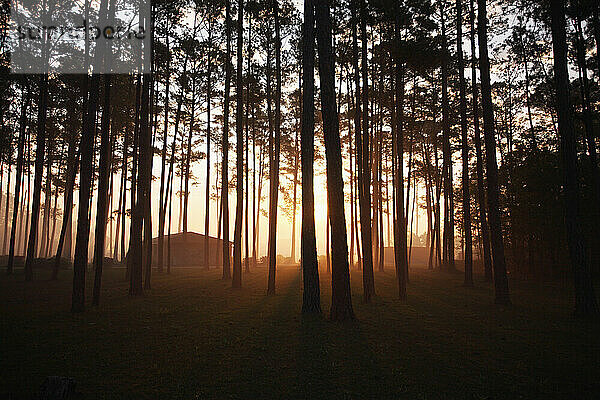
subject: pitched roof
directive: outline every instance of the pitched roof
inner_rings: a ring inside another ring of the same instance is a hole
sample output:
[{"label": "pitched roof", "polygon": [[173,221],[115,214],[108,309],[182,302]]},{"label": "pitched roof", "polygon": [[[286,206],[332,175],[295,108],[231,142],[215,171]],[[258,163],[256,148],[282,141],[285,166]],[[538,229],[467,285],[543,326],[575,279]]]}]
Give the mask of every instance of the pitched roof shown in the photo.
[{"label": "pitched roof", "polygon": [[[205,235],[199,233],[193,232],[181,232],[177,233],[170,234],[171,239],[171,243],[175,242],[176,243],[186,242],[195,243],[203,242],[205,239]],[[224,240],[209,236],[210,241],[217,241],[221,242]],[[152,239],[152,244],[158,244],[158,238],[156,237]],[[166,234],[164,236],[165,243],[169,236],[170,235]],[[229,242],[230,244],[233,242]]]}]

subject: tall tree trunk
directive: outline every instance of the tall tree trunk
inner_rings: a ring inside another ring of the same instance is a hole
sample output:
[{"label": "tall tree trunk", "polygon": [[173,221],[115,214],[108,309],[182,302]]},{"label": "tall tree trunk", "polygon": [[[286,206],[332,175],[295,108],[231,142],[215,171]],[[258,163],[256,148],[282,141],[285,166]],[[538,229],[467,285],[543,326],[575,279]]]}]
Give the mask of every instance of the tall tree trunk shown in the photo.
[{"label": "tall tree trunk", "polygon": [[491,237],[491,245],[493,257],[494,280],[497,304],[508,305],[510,302],[502,233],[501,215],[499,201],[498,170],[496,158],[496,147],[494,129],[494,118],[490,78],[490,64],[488,54],[486,0],[478,0],[478,36],[480,57],[479,61],[482,91],[482,100],[484,127],[484,133],[486,153],[488,206]]},{"label": "tall tree trunk", "polygon": [[268,294],[275,294],[276,258],[277,211],[278,207],[279,177],[280,150],[281,130],[281,87],[282,83],[281,72],[281,45],[278,0],[273,0],[273,10],[275,26],[275,46],[276,68],[275,118],[273,164],[271,167],[271,188],[269,197],[270,201],[269,220],[269,257]]},{"label": "tall tree trunk", "polygon": [[436,246],[436,267],[441,270],[442,266],[442,244],[441,215],[441,204],[442,182],[443,177],[439,165],[439,156],[437,138],[435,138],[434,147],[436,178],[436,207],[435,211],[436,215],[436,231],[437,239],[435,244]]},{"label": "tall tree trunk", "polygon": [[[143,214],[143,221],[144,227],[142,247],[144,252],[143,257],[143,267],[145,271],[144,278],[144,290],[151,290],[152,262],[152,212],[151,207],[153,158],[154,141],[155,143],[158,122],[155,111],[158,95],[157,85],[154,84],[154,72],[156,68],[155,63],[154,53],[150,50],[150,70],[148,75],[149,85],[149,106],[146,112],[144,123],[148,122],[147,133],[147,138],[148,142],[145,157],[145,162],[143,165],[146,170],[144,177],[145,181],[143,185],[145,192]],[[156,16],[156,8],[153,6],[151,10],[150,20],[148,22],[150,28],[154,27]],[[154,46],[154,31],[152,28],[150,31],[150,43]],[[144,124],[140,126],[144,129]]]},{"label": "tall tree trunk", "polygon": [[206,148],[207,165],[206,176],[205,208],[205,224],[204,263],[205,268],[209,270],[209,237],[210,215],[209,209],[210,207],[210,182],[211,160],[210,155],[211,147],[210,149],[211,137],[211,111],[212,87],[211,76],[212,60],[211,56],[212,44],[212,22],[209,27],[209,40],[207,76],[207,125]]},{"label": "tall tree trunk", "polygon": [[98,194],[96,210],[94,259],[95,277],[94,282],[92,304],[97,307],[99,303],[103,266],[106,234],[107,200],[109,187],[110,159],[111,155],[110,136],[110,122],[111,114],[110,110],[111,104],[110,100],[111,90],[111,75],[108,74],[104,76],[104,101],[101,120],[101,137],[98,184]]},{"label": "tall tree trunk", "polygon": [[183,197],[183,232],[188,233],[188,213],[190,184],[191,164],[192,146],[193,144],[192,139],[194,130],[196,101],[195,102],[196,90],[196,82],[195,78],[192,78],[192,101],[188,136],[187,141],[185,161],[184,183],[185,187]]},{"label": "tall tree trunk", "polygon": [[238,21],[237,44],[236,96],[237,107],[236,112],[236,168],[237,172],[236,187],[236,213],[234,234],[233,269],[232,288],[241,288],[242,284],[242,255],[241,251],[242,231],[243,207],[243,127],[243,92],[242,88],[243,36],[243,0],[238,0]]},{"label": "tall tree trunk", "polygon": [[87,268],[90,223],[89,216],[91,190],[93,175],[93,148],[95,128],[95,118],[97,107],[99,88],[99,75],[96,74],[91,76],[87,106],[87,110],[84,110],[84,129],[82,133],[80,145],[81,152],[80,167],[79,204],[77,226],[77,230],[74,261],[74,269],[72,303],[71,312],[80,312],[84,311],[85,299],[85,276]]},{"label": "tall tree trunk", "polygon": [[[26,213],[26,217],[24,235],[27,236],[29,230],[32,213],[30,205],[31,205],[31,155],[32,149],[31,133],[29,133],[27,140],[27,192]],[[26,240],[23,240],[23,252],[26,257],[27,251],[28,243]],[[25,273],[27,274],[27,269],[25,269]]]},{"label": "tall tree trunk", "polygon": [[554,71],[556,87],[558,123],[565,192],[565,219],[568,245],[573,271],[575,291],[575,314],[581,317],[598,316],[598,306],[593,286],[585,240],[581,228],[579,189],[577,166],[577,142],[572,120],[572,113],[569,98],[569,82],[567,52],[565,12],[565,0],[551,0],[551,24],[554,60]]},{"label": "tall tree trunk", "polygon": [[479,118],[478,91],[476,66],[477,60],[475,46],[475,11],[474,0],[470,0],[470,34],[472,61],[471,75],[472,85],[474,136],[474,140],[476,155],[477,191],[482,246],[483,248],[484,270],[485,282],[492,282],[492,265],[489,233],[486,212],[483,161],[483,154],[481,144]]},{"label": "tall tree trunk", "polygon": [[330,254],[331,246],[330,242],[331,236],[331,231],[330,226],[331,222],[330,215],[329,201],[327,198],[326,205],[326,211],[327,209],[326,218],[325,228],[326,244],[325,248],[326,254],[325,253],[326,261],[326,270],[327,274],[331,274],[331,252]]},{"label": "tall tree trunk", "polygon": [[252,22],[251,17],[251,12],[248,12],[248,60],[246,76],[246,104],[244,121],[245,129],[245,133],[244,138],[245,142],[244,147],[245,154],[244,173],[245,184],[246,192],[244,210],[244,244],[243,248],[245,253],[243,258],[244,262],[244,268],[245,272],[250,272],[249,263],[249,186],[249,121],[250,99],[250,67],[252,54],[251,41],[252,40],[251,33]]},{"label": "tall tree trunk", "polygon": [[[407,270],[408,265],[407,244],[407,227],[404,206],[404,114],[404,66],[398,54],[395,57],[395,118],[396,156],[396,177],[395,181],[396,193],[395,197],[396,205],[396,231],[395,236],[399,240],[394,242],[395,254],[395,266],[398,283],[399,296],[400,300],[406,300]],[[397,47],[399,48],[402,40],[401,35],[400,18],[397,14],[395,21],[395,39]]]},{"label": "tall tree trunk", "polygon": [[[119,256],[121,227],[121,218],[124,213],[123,200],[125,193],[126,177],[121,170],[120,178],[119,191],[119,195],[117,205],[117,215],[116,220],[115,235],[113,243],[112,256],[113,260],[115,261],[119,260]],[[123,154],[124,157],[124,151]]]},{"label": "tall tree trunk", "polygon": [[472,242],[471,227],[470,193],[469,164],[469,151],[467,119],[466,88],[466,84],[464,74],[464,61],[462,47],[462,27],[463,23],[462,14],[463,9],[462,0],[456,0],[457,16],[457,43],[458,65],[459,77],[460,117],[462,149],[462,168],[463,220],[463,230],[465,250],[464,255],[464,282],[465,286],[473,286]]},{"label": "tall tree trunk", "polygon": [[121,214],[120,214],[122,229],[121,228],[120,247],[120,255],[119,259],[121,264],[125,258],[125,254],[126,216],[127,194],[126,196],[127,188],[127,175],[128,155],[129,135],[126,134],[123,145],[123,154],[122,167],[121,174],[123,175],[122,182],[123,182],[122,195]]},{"label": "tall tree trunk", "polygon": [[[358,166],[358,187],[359,195],[361,236],[363,255],[362,259],[363,279],[363,293],[365,302],[369,302],[375,293],[374,286],[370,205],[370,175],[368,115],[368,98],[367,53],[366,22],[366,6],[362,0],[359,6],[358,0],[354,0],[352,5],[353,31],[353,61],[355,73],[356,98],[355,121],[355,130]],[[363,92],[361,97],[358,61],[357,26],[359,22],[357,14],[360,5],[360,15],[362,49],[361,53],[362,63]]]},{"label": "tall tree trunk", "polygon": [[450,110],[448,94],[448,62],[449,54],[446,36],[445,19],[445,12],[444,1],[440,1],[441,24],[442,40],[442,51],[443,51],[441,63],[442,81],[442,113],[443,119],[442,123],[443,131],[443,162],[444,202],[445,206],[444,211],[444,267],[448,270],[455,270],[454,255],[454,227],[452,219],[453,207],[452,156],[450,141]]},{"label": "tall tree trunk", "polygon": [[320,296],[320,291],[316,242],[314,212],[314,76],[315,50],[314,7],[313,0],[304,0],[304,20],[302,30],[302,66],[303,70],[302,95],[301,159],[302,169],[302,225],[301,248],[301,260],[303,276],[303,296],[302,313],[321,313]]},{"label": "tall tree trunk", "polygon": [[[8,174],[6,195],[4,220],[5,222],[3,232],[3,240],[2,253],[3,255],[7,254],[8,235],[8,231],[9,223],[8,223],[10,204],[10,191],[12,172],[12,165],[8,163]],[[48,212],[45,211],[44,218]],[[18,186],[18,182],[15,185],[16,188]],[[45,196],[48,198],[48,195]]]},{"label": "tall tree trunk", "polygon": [[[90,219],[93,179],[94,146],[95,138],[95,127],[99,96],[100,74],[93,73],[89,82],[89,94],[87,102],[87,110],[84,108],[84,128],[82,133],[80,147],[81,155],[79,195],[79,205],[75,251],[73,267],[74,272],[73,279],[72,306],[71,312],[83,312],[85,307],[85,276],[87,268],[90,225]],[[103,63],[104,43],[99,45],[95,52],[93,61],[94,71]],[[108,0],[101,0],[99,12],[99,19],[101,26],[106,23],[108,16]]]},{"label": "tall tree trunk", "polygon": [[[136,88],[135,97],[136,101],[135,106],[135,120],[133,130],[132,162],[131,173],[130,205],[130,216],[129,249],[132,247],[133,230],[135,227],[133,223],[133,215],[136,205],[137,183],[137,176],[139,153],[139,132],[140,110],[142,86],[142,75],[138,74],[136,80]],[[129,255],[129,250],[127,251],[126,278],[131,281],[131,268],[133,264]],[[183,172],[181,176],[183,179]]]},{"label": "tall tree trunk", "polygon": [[[72,138],[68,146],[67,155],[67,161],[66,182],[64,200],[63,202],[64,206],[62,224],[53,267],[52,280],[56,280],[57,279],[62,256],[67,242],[70,246],[70,241],[67,235],[71,234],[69,227],[72,226],[73,195],[75,180],[77,173],[77,166],[79,159],[79,154],[76,149],[76,139]],[[69,256],[70,254],[70,248],[69,249]]]},{"label": "tall tree trunk", "polygon": [[222,179],[221,192],[221,200],[223,228],[223,244],[222,248],[223,264],[222,279],[231,279],[229,233],[229,184],[228,169],[229,139],[229,117],[231,69],[231,19],[230,15],[231,9],[230,0],[226,0],[226,19],[225,23],[226,35],[225,83],[223,113],[224,117],[222,139],[222,156],[221,173]]},{"label": "tall tree trunk", "polygon": [[[31,96],[31,89],[28,84],[24,83],[22,84],[23,101],[21,107],[21,113],[19,127],[19,137],[17,147],[16,181],[13,203],[13,213],[10,237],[9,250],[9,254],[7,266],[7,273],[12,275],[14,266],[15,246],[16,232],[19,206],[21,191],[21,184],[24,165],[24,151],[26,134],[27,116],[27,110],[30,104]],[[8,220],[5,220],[5,224],[8,224]],[[25,90],[25,86],[27,86],[27,90]]]},{"label": "tall tree trunk", "polygon": [[46,167],[46,178],[44,198],[44,215],[42,225],[42,230],[39,257],[42,258],[47,258],[49,251],[49,240],[51,208],[52,192],[52,168],[54,155],[53,152],[55,150],[52,142],[49,142],[47,147],[48,151]]},{"label": "tall tree trunk", "polygon": [[[256,269],[257,263],[257,220],[258,216],[256,206],[257,205],[256,198],[256,131],[255,104],[252,104],[252,146],[253,164],[252,173],[253,177],[252,184],[252,259],[253,269]],[[262,146],[261,148],[261,154],[262,152]]]},{"label": "tall tree trunk", "polygon": [[321,87],[321,107],[322,111],[326,159],[327,163],[327,181],[328,187],[327,194],[331,212],[330,221],[332,232],[332,301],[330,318],[335,321],[354,319],[350,287],[346,225],[345,221],[342,168],[341,144],[339,133],[339,123],[336,104],[335,81],[335,62],[332,47],[332,33],[329,1],[319,1],[315,6],[316,33],[318,46],[319,72]]},{"label": "tall tree trunk", "polygon": [[35,162],[35,173],[31,217],[31,224],[29,230],[29,235],[25,263],[25,281],[33,281],[33,260],[35,256],[37,240],[40,206],[43,169],[45,157],[46,139],[46,123],[48,103],[48,74],[41,74],[40,79],[39,88],[40,94],[38,107],[36,145]]},{"label": "tall tree trunk", "polygon": [[2,161],[0,161],[0,216],[2,213],[2,204],[4,181],[4,162]]},{"label": "tall tree trunk", "polygon": [[150,83],[151,79],[149,74],[143,75],[143,82],[141,91],[140,124],[138,132],[139,154],[138,178],[137,176],[138,187],[136,191],[136,201],[132,211],[132,229],[128,260],[128,264],[131,263],[130,285],[129,294],[133,296],[141,295],[143,292],[142,282],[143,278],[143,242],[142,233],[147,197],[149,193],[149,187],[151,176],[151,172],[149,168],[151,161],[151,131],[149,127],[149,123]]},{"label": "tall tree trunk", "polygon": [[600,173],[598,167],[596,141],[596,135],[594,134],[591,99],[590,92],[590,83],[588,77],[588,71],[586,57],[586,46],[581,21],[581,17],[577,14],[575,23],[577,38],[576,42],[577,52],[577,62],[580,70],[581,94],[585,136],[589,156],[590,172],[592,179],[592,187],[593,201],[595,205],[592,214],[592,218],[596,221],[594,235],[595,239],[592,243],[592,259],[594,263],[598,262],[600,242],[600,233],[597,226],[600,222]]},{"label": "tall tree trunk", "polygon": [[[298,139],[300,127],[300,116],[296,121],[296,125],[294,133],[294,161],[293,184],[292,213],[292,241],[290,258],[295,265],[296,262],[296,222],[297,200],[297,190],[299,166],[300,150],[298,147]],[[300,99],[302,87],[301,70],[298,70],[298,81],[299,85],[298,89],[299,99],[299,117],[302,113],[302,104]]]},{"label": "tall tree trunk", "polygon": [[[165,185],[166,162],[168,142],[169,112],[170,108],[169,103],[171,72],[170,35],[168,32],[165,36],[166,46],[166,69],[165,88],[164,111],[164,122],[161,158],[161,170],[159,196],[159,215],[158,238],[157,244],[158,246],[157,252],[158,260],[157,259],[158,272],[162,273],[164,269],[164,234],[166,214],[166,207],[162,207],[167,197]],[[172,14],[168,11],[165,18],[166,30],[169,31],[169,20]]]}]

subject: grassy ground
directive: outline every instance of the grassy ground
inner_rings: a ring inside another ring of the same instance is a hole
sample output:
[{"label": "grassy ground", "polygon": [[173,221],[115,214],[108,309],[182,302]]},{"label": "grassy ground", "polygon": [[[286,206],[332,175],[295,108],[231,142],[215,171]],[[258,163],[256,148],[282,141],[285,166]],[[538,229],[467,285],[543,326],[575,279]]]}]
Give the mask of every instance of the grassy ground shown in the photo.
[{"label": "grassy ground", "polygon": [[[30,398],[47,375],[73,376],[83,399],[186,399],[333,398],[338,399],[390,398],[430,399],[461,398],[592,398],[600,392],[600,325],[572,319],[570,289],[557,284],[512,283],[514,306],[503,310],[492,305],[492,289],[479,281],[475,289],[462,288],[462,276],[420,270],[412,271],[408,303],[396,301],[393,271],[376,274],[377,299],[371,304],[363,304],[360,272],[352,272],[352,289],[357,322],[337,325],[324,318],[301,318],[301,279],[296,267],[282,267],[277,274],[278,295],[266,297],[266,273],[264,267],[244,276],[244,289],[234,291],[220,277],[220,271],[175,270],[171,276],[154,274],[153,289],[141,298],[128,298],[122,269],[106,272],[101,307],[76,316],[69,313],[71,276],[64,271],[58,282],[48,282],[47,271],[36,271],[36,282],[24,283],[21,269],[12,278],[0,273],[0,399]],[[322,302],[326,317],[330,301],[330,278],[321,273]]]}]

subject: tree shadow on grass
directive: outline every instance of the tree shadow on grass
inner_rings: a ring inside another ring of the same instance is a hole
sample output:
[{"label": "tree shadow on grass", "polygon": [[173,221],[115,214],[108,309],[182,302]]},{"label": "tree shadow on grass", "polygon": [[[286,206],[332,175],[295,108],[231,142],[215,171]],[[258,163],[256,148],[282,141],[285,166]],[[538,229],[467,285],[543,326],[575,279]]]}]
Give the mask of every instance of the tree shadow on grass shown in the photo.
[{"label": "tree shadow on grass", "polygon": [[302,315],[299,336],[299,345],[296,359],[297,365],[298,387],[298,397],[307,399],[326,398],[339,398],[341,394],[334,375],[333,364],[328,353],[328,339],[330,327],[330,323],[324,319],[322,315],[316,314]]},{"label": "tree shadow on grass", "polygon": [[362,331],[359,320],[342,323],[334,323],[321,316],[310,315],[302,317],[300,331],[300,341],[297,358],[298,368],[298,379],[300,386],[300,397],[309,399],[318,398],[338,399],[371,398],[386,398],[390,393],[385,373],[380,366],[379,360],[370,347],[369,341]]}]

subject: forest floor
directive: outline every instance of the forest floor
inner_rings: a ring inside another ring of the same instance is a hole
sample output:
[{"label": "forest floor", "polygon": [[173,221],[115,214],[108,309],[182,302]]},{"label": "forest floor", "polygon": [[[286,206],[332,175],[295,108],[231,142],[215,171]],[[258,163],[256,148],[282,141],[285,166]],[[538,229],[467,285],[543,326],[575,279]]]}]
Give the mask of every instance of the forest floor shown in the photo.
[{"label": "forest floor", "polygon": [[[329,275],[321,273],[323,317],[301,317],[301,278],[297,267],[281,267],[277,273],[277,295],[266,297],[266,268],[260,267],[243,277],[244,289],[232,290],[229,282],[220,280],[220,270],[175,269],[171,275],[154,273],[151,291],[138,298],[128,298],[123,269],[106,270],[100,307],[78,315],[70,314],[71,273],[63,270],[57,282],[48,281],[49,271],[36,270],[35,282],[25,283],[22,269],[10,278],[0,273],[0,399],[29,399],[47,376],[73,376],[82,399],[297,399],[342,399],[551,398],[595,398],[600,392],[600,324],[573,319],[571,286],[555,283],[511,282],[513,306],[505,309],[494,306],[492,287],[477,277],[476,288],[463,288],[461,274],[412,270],[407,303],[398,302],[393,270],[375,274],[377,296],[371,304],[362,303],[361,271],[352,271],[352,291],[357,322],[340,324],[327,321],[331,290]],[[91,294],[91,273],[87,293]]]}]

